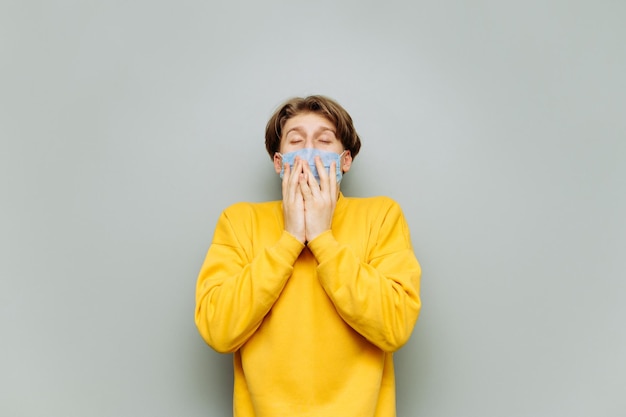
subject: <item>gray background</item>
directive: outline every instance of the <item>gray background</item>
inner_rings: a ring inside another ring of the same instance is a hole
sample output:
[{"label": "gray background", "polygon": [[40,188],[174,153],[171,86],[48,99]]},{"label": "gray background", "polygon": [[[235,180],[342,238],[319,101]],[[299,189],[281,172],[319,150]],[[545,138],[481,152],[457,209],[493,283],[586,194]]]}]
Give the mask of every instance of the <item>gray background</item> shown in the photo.
[{"label": "gray background", "polygon": [[625,295],[626,201],[626,3],[622,1],[345,1],[341,2],[249,1],[1,1],[0,6],[0,256],[0,416],[228,416],[231,409],[231,356],[214,353],[198,336],[193,321],[195,281],[221,210],[234,202],[279,199],[279,183],[262,143],[265,122],[277,105],[289,96],[322,93],[335,98],[351,112],[365,145],[342,186],[346,196],[390,195],[403,206],[423,270],[423,312],[410,342],[397,354],[398,406],[400,416],[456,417],[481,416],[626,416],[626,310]]}]

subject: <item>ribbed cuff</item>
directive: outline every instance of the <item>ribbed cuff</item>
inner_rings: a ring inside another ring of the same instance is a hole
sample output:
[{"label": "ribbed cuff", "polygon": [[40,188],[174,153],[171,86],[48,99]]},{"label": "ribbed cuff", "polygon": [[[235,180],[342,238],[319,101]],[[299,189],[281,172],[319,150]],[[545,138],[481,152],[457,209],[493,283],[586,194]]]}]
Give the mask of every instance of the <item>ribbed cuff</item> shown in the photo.
[{"label": "ribbed cuff", "polygon": [[305,245],[296,238],[291,234],[283,230],[283,231],[279,239],[276,243],[272,248],[273,251],[277,256],[279,258],[290,265],[293,265],[305,246]]}]

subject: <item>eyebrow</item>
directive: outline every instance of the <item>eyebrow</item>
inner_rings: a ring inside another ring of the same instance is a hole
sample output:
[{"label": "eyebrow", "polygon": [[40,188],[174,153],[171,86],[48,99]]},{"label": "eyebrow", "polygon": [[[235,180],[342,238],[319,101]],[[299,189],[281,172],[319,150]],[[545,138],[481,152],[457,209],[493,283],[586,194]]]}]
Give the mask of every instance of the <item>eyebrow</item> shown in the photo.
[{"label": "eyebrow", "polygon": [[[332,132],[336,137],[336,130],[333,129],[328,127],[323,126],[314,131],[314,135],[327,131],[328,131]],[[296,126],[284,133],[285,135],[286,136],[293,131],[303,134],[305,133],[303,128],[300,126]]]}]

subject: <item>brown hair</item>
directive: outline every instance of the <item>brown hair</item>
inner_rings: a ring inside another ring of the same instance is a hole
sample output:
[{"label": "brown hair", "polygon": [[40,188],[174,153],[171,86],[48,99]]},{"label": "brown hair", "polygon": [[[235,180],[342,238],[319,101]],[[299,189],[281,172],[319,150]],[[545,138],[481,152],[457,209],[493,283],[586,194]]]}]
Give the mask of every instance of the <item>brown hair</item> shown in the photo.
[{"label": "brown hair", "polygon": [[287,120],[297,115],[305,113],[315,113],[324,117],[334,124],[337,130],[337,136],[345,149],[349,150],[353,160],[360,150],[361,144],[360,139],[353,125],[352,119],[345,109],[335,101],[327,97],[318,95],[313,95],[305,98],[298,97],[290,99],[283,104],[276,110],[267,123],[265,137],[265,143],[266,149],[272,159],[275,153],[279,152],[282,130]]}]

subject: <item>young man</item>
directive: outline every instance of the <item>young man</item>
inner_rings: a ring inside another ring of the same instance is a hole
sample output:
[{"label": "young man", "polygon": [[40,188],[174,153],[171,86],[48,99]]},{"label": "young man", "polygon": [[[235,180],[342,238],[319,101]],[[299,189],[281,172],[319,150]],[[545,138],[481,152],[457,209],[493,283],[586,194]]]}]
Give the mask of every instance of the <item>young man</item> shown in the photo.
[{"label": "young man", "polygon": [[420,267],[413,253],[408,229],[399,206],[388,197],[348,198],[339,192],[341,178],[349,169],[360,148],[360,141],[349,115],[337,102],[322,96],[290,99],[273,114],[266,127],[266,148],[282,181],[282,201],[234,204],[222,213],[197,282],[195,320],[202,338],[218,352],[234,352],[234,416],[239,417],[285,417],[304,416],[335,417],[395,416],[395,385],[392,353],[408,341],[421,307],[419,295]]}]

